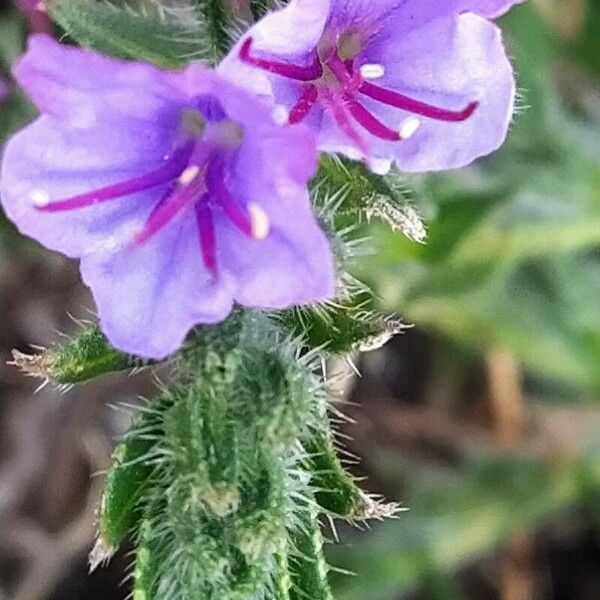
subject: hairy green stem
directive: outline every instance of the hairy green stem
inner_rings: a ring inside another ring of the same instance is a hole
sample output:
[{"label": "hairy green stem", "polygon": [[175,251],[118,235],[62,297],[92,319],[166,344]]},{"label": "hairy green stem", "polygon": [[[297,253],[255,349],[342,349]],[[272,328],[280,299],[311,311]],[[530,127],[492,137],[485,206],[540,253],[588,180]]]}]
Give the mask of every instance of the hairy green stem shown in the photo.
[{"label": "hairy green stem", "polygon": [[297,533],[293,538],[295,550],[290,559],[292,577],[291,600],[334,600],[328,582],[328,568],[323,552],[323,538],[318,521],[318,512],[316,506],[310,502],[301,513],[301,518]]}]

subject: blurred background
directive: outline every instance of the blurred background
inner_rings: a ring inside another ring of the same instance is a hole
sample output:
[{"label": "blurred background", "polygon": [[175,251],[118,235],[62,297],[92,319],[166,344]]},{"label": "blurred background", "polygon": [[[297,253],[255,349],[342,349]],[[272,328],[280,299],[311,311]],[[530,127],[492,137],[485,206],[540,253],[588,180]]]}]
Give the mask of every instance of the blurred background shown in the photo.
[{"label": "blurred background", "polygon": [[[600,600],[600,2],[596,0],[531,0],[502,19],[507,44],[514,59],[520,90],[519,110],[505,147],[469,169],[403,180],[428,228],[428,244],[419,245],[376,225],[369,226],[375,251],[356,272],[375,288],[384,309],[396,312],[415,326],[378,351],[356,358],[361,375],[347,378],[347,412],[357,423],[345,426],[348,450],[362,459],[351,467],[369,489],[411,508],[397,519],[360,530],[338,526],[339,543],[329,546],[330,563],[357,576],[334,575],[336,598],[343,600]],[[90,318],[93,305],[78,276],[76,265],[20,237],[0,214],[0,600],[115,600],[127,597],[127,548],[106,567],[88,576],[86,556],[93,542],[94,509],[111,449],[130,421],[130,412],[114,407],[154,393],[148,374],[110,376],[65,392],[37,385],[8,364],[12,347],[29,352],[32,344],[47,346],[78,330],[78,319]],[[0,143],[34,115],[9,78],[10,65],[22,51],[27,30],[47,27],[36,2],[0,3]]]}]

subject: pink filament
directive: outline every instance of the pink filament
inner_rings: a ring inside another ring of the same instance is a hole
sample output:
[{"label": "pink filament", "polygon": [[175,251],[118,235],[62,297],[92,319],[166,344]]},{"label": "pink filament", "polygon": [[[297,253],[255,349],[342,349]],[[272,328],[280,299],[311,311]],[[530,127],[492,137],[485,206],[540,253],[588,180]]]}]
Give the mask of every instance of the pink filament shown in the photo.
[{"label": "pink filament", "polygon": [[323,71],[320,61],[316,55],[312,64],[306,67],[255,57],[251,55],[251,51],[253,43],[253,37],[248,37],[243,42],[240,49],[239,54],[240,59],[244,62],[258,68],[290,79],[302,81],[309,81],[321,78]]},{"label": "pink filament", "polygon": [[189,144],[175,151],[170,159],[154,171],[138,177],[111,185],[86,193],[65,199],[53,201],[45,205],[35,207],[39,210],[47,212],[58,212],[84,208],[92,205],[150,189],[171,182],[180,175],[185,168],[193,148]]},{"label": "pink filament", "polygon": [[398,141],[402,139],[400,133],[389,128],[381,122],[373,115],[360,103],[350,96],[345,96],[344,100],[349,111],[352,116],[363,128],[376,137],[384,140],[393,141]]},{"label": "pink filament", "polygon": [[382,103],[416,114],[437,120],[449,122],[459,122],[469,119],[479,106],[479,102],[471,102],[464,108],[458,111],[443,109],[411,98],[402,94],[379,87],[363,80],[358,91]]},{"label": "pink filament", "polygon": [[217,271],[216,240],[215,227],[211,209],[209,203],[208,195],[206,193],[195,205],[196,220],[199,237],[200,247],[203,262],[206,268],[216,277]]},{"label": "pink filament", "polygon": [[291,110],[289,114],[288,121],[291,124],[295,124],[301,122],[308,114],[318,99],[318,91],[316,85],[307,85],[303,87],[302,93],[297,103]]},{"label": "pink filament", "polygon": [[248,236],[252,236],[253,229],[251,220],[247,213],[242,209],[236,200],[232,197],[223,180],[223,175],[221,172],[219,177],[215,177],[211,182],[210,190],[214,195],[223,208],[227,216],[238,229]]},{"label": "pink filament", "polygon": [[135,236],[134,243],[138,245],[146,242],[168,224],[200,191],[198,184],[194,185],[190,185],[180,187],[173,192],[169,194],[160,202],[157,205],[149,216],[143,229]]},{"label": "pink filament", "polygon": [[356,89],[358,82],[348,69],[347,61],[345,62],[340,59],[338,55],[334,51],[328,58],[326,63],[340,83],[346,93],[353,93]]},{"label": "pink filament", "polygon": [[349,139],[353,141],[363,154],[368,155],[369,153],[369,149],[366,143],[354,128],[344,108],[344,103],[327,91],[323,93],[323,100],[326,105],[331,111],[336,122],[342,131]]}]

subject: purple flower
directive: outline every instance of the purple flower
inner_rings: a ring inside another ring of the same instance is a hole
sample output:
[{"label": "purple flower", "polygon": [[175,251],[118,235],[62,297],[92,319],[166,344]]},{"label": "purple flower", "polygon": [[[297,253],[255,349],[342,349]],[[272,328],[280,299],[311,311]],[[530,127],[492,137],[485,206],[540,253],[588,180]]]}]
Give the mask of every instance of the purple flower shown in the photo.
[{"label": "purple flower", "polygon": [[218,322],[228,315],[234,302],[254,307],[282,308],[332,297],[334,289],[334,267],[329,243],[312,214],[305,182],[314,173],[316,151],[313,133],[305,127],[281,128],[272,123],[270,111],[237,87],[196,64],[181,72],[164,72],[144,63],[115,61],[90,51],[61,45],[45,35],[32,36],[28,52],[15,69],[15,76],[42,112],[41,117],[8,142],[0,174],[0,193],[5,210],[21,231],[52,249],[80,259],[83,278],[93,291],[104,331],[116,348],[146,357],[161,358],[176,350],[193,324]]},{"label": "purple flower", "polygon": [[275,103],[274,114],[283,122],[297,123],[304,120],[319,132],[319,150],[342,153],[352,158],[366,159],[374,170],[385,172],[393,160],[405,171],[439,170],[463,166],[499,147],[505,138],[514,107],[515,85],[511,66],[506,56],[499,29],[487,19],[500,15],[519,0],[292,0],[284,9],[268,15],[249,30],[219,67],[222,73]]}]

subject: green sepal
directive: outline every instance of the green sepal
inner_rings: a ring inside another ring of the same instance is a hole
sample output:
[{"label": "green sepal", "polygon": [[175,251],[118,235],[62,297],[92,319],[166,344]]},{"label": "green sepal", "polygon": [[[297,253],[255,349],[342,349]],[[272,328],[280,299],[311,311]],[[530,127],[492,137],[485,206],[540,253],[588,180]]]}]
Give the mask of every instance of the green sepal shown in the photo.
[{"label": "green sepal", "polygon": [[385,196],[394,199],[393,189],[382,178],[371,173],[362,163],[348,160],[335,155],[323,155],[320,159],[318,172],[315,181],[315,186],[324,186],[338,193],[343,190],[344,201],[340,204],[337,212],[343,214],[355,214],[363,211],[379,196]]},{"label": "green sepal", "polygon": [[46,354],[46,369],[51,379],[59,383],[76,383],[88,380],[105,373],[123,370],[140,366],[140,361],[113,348],[105,337],[97,327],[91,327],[84,331],[70,342],[63,346],[51,351]]},{"label": "green sepal", "polygon": [[154,406],[145,408],[137,422],[113,453],[112,465],[107,475],[98,515],[98,536],[104,547],[110,550],[116,549],[125,537],[138,527],[145,504],[147,493],[152,484],[155,467],[152,459],[156,457],[156,449],[164,436],[162,417],[163,412],[171,405],[172,399],[167,395],[156,401]]},{"label": "green sepal", "polygon": [[314,491],[316,502],[323,510],[338,517],[351,520],[363,518],[367,507],[366,496],[356,484],[352,476],[345,470],[338,457],[330,437],[325,434],[315,436],[305,443],[305,449],[307,454],[306,467],[311,474],[311,486]]},{"label": "green sepal", "polygon": [[142,361],[114,349],[105,337],[97,327],[92,326],[82,332],[64,345],[45,350],[38,354],[30,355],[14,350],[13,355],[13,363],[30,376],[51,380],[56,383],[68,385],[83,382],[103,374],[142,366]]},{"label": "green sepal", "polygon": [[373,298],[371,292],[363,286],[355,282],[342,297],[330,303],[313,306],[295,308],[279,314],[278,317],[292,334],[299,337],[304,345],[310,349],[322,349],[329,354],[342,355],[355,351],[368,351],[380,347],[392,337],[403,330],[403,326],[398,320],[381,315],[373,310]]},{"label": "green sepal", "polygon": [[327,212],[327,206],[319,206],[324,199],[329,202],[333,199],[335,207],[334,214],[335,220],[344,226],[348,220],[352,225],[361,214],[369,218],[376,218],[383,221],[395,231],[399,231],[414,242],[424,242],[427,234],[419,215],[410,202],[405,190],[399,187],[399,178],[397,173],[386,178],[374,174],[362,163],[348,160],[335,155],[322,155],[319,170],[313,184],[313,198],[317,207]]},{"label": "green sepal", "polygon": [[139,508],[138,504],[149,481],[152,473],[152,468],[139,459],[150,451],[153,445],[147,441],[133,438],[118,445],[113,454],[113,464],[107,476],[105,487],[99,510],[98,529],[99,536],[109,550],[115,550],[130,531],[135,527],[139,520]]},{"label": "green sepal", "polygon": [[189,14],[177,15],[176,10],[186,10],[186,6],[179,9],[169,9],[147,2],[142,10],[127,2],[117,4],[103,0],[47,0],[46,6],[51,16],[73,40],[84,46],[118,57],[143,60],[167,69],[184,68],[191,58],[204,59],[210,58],[210,48],[207,42],[207,34],[204,24],[196,18],[191,7],[187,7]]}]

